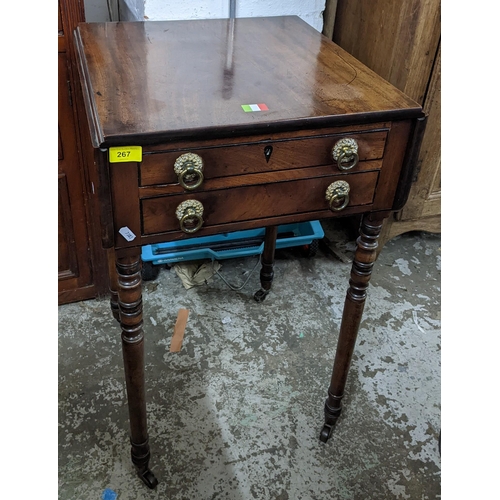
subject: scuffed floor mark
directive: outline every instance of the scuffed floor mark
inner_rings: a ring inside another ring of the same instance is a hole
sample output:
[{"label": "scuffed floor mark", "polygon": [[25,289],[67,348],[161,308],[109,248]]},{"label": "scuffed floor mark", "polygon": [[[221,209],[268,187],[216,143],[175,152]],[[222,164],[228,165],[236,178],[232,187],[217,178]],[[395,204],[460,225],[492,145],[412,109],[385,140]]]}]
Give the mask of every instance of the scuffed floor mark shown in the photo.
[{"label": "scuffed floor mark", "polygon": [[399,270],[403,274],[408,276],[412,274],[412,273],[409,267],[409,262],[403,258],[399,258],[394,261],[394,266],[396,266]]}]

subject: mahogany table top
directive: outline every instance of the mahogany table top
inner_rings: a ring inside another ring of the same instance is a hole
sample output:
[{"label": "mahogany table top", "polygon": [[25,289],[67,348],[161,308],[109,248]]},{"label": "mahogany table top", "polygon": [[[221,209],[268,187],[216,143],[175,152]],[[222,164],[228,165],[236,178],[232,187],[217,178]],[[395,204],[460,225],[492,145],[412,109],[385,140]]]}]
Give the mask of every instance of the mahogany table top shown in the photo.
[{"label": "mahogany table top", "polygon": [[[82,84],[85,90],[94,147],[145,143],[184,137],[214,137],[341,125],[410,118],[422,115],[420,106],[296,16],[208,20],[93,23],[80,24],[75,33],[76,44],[81,60]],[[249,111],[248,105],[264,105],[260,111]]]}]

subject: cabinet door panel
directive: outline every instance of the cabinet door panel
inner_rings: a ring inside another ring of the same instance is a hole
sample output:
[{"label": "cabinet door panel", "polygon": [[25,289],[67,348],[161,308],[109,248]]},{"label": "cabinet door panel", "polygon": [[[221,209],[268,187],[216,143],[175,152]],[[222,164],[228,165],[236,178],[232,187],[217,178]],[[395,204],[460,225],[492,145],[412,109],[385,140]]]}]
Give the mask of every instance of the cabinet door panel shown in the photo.
[{"label": "cabinet door panel", "polygon": [[59,291],[91,285],[91,274],[85,201],[84,187],[80,165],[69,83],[69,78],[65,53],[58,53],[58,102],[59,142],[58,146],[59,154],[58,167],[59,203],[58,209],[59,215],[58,230],[59,240],[58,244],[59,256]]},{"label": "cabinet door panel", "polygon": [[338,0],[333,37],[334,41],[374,71],[421,104],[428,118],[417,163],[418,174],[413,181],[406,205],[385,223],[379,241],[379,249],[392,237],[410,231],[441,232],[441,122],[440,89],[441,55],[440,47],[441,31],[441,0],[433,0]]},{"label": "cabinet door panel", "polygon": [[92,196],[90,186],[95,183],[95,166],[89,149],[84,145],[91,142],[85,137],[86,120],[79,83],[76,77],[75,52],[72,37],[73,31],[79,22],[85,21],[83,2],[79,0],[58,0],[57,42],[58,52],[58,128],[57,132],[58,166],[58,259],[59,304],[88,299],[107,292],[107,274],[106,259],[100,244],[97,205]]},{"label": "cabinet door panel", "polygon": [[77,278],[78,274],[78,262],[76,257],[77,253],[75,242],[73,224],[71,213],[68,209],[70,205],[67,178],[65,174],[59,174],[58,187],[58,193],[59,197],[58,202],[58,266],[59,280],[71,278]]},{"label": "cabinet door panel", "polygon": [[411,189],[407,204],[402,211],[401,219],[413,219],[441,214],[441,86],[441,53],[439,49],[425,103],[424,110],[428,116],[426,130],[422,143],[418,162],[419,174]]},{"label": "cabinet door panel", "polygon": [[58,0],[58,186],[59,190],[58,199],[58,281],[59,285],[58,300],[60,304],[93,298],[108,292],[108,276],[107,257],[102,247],[99,222],[99,209],[97,199],[98,175],[88,131],[81,90],[77,74],[76,57],[72,36],[77,24],[85,21],[84,2],[80,0]]}]

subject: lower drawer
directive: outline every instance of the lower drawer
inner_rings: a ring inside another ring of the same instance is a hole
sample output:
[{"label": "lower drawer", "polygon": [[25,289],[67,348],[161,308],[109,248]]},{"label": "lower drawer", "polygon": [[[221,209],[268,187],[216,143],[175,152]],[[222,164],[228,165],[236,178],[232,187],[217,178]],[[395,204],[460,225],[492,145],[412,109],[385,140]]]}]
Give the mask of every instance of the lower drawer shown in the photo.
[{"label": "lower drawer", "polygon": [[[180,204],[188,200],[195,200],[201,204],[202,212],[199,218],[203,220],[201,227],[207,227],[224,224],[325,210],[329,210],[329,203],[325,196],[329,185],[338,180],[346,181],[350,186],[349,201],[345,209],[372,204],[379,172],[371,172],[335,175],[313,178],[239,187],[189,194],[181,194],[141,199],[142,234],[147,235],[180,230],[180,222],[176,212]],[[189,229],[198,224],[198,215],[195,222],[187,220]]]}]

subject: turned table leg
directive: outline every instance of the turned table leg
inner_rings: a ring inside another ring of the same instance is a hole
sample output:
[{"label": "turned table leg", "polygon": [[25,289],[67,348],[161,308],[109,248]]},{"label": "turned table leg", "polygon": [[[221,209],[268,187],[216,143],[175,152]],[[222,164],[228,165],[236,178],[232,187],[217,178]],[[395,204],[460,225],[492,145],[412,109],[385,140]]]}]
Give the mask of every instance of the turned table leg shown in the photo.
[{"label": "turned table leg", "polygon": [[273,272],[277,233],[277,226],[266,227],[265,233],[264,248],[261,260],[262,268],[261,266],[260,276],[261,288],[254,295],[254,299],[258,302],[262,302],[269,293],[271,288],[274,275],[274,270]]},{"label": "turned table leg", "polygon": [[148,487],[153,488],[159,483],[149,468],[150,453],[148,440],[145,393],[144,353],[144,343],[142,309],[142,292],[140,248],[122,255],[117,251],[116,258],[117,286],[119,313],[119,319],[122,332],[122,346],[129,414],[131,437],[131,453],[132,461],[140,477]]},{"label": "turned table leg", "polygon": [[377,255],[377,241],[381,231],[384,218],[373,213],[364,217],[361,224],[360,235],[357,240],[357,247],[351,271],[349,286],[346,297],[330,386],[328,390],[328,397],[325,403],[325,423],[319,436],[322,442],[327,442],[332,432],[334,426],[341,413],[341,402],[344,392],[348,372],[351,361],[366,298],[368,285]]}]

